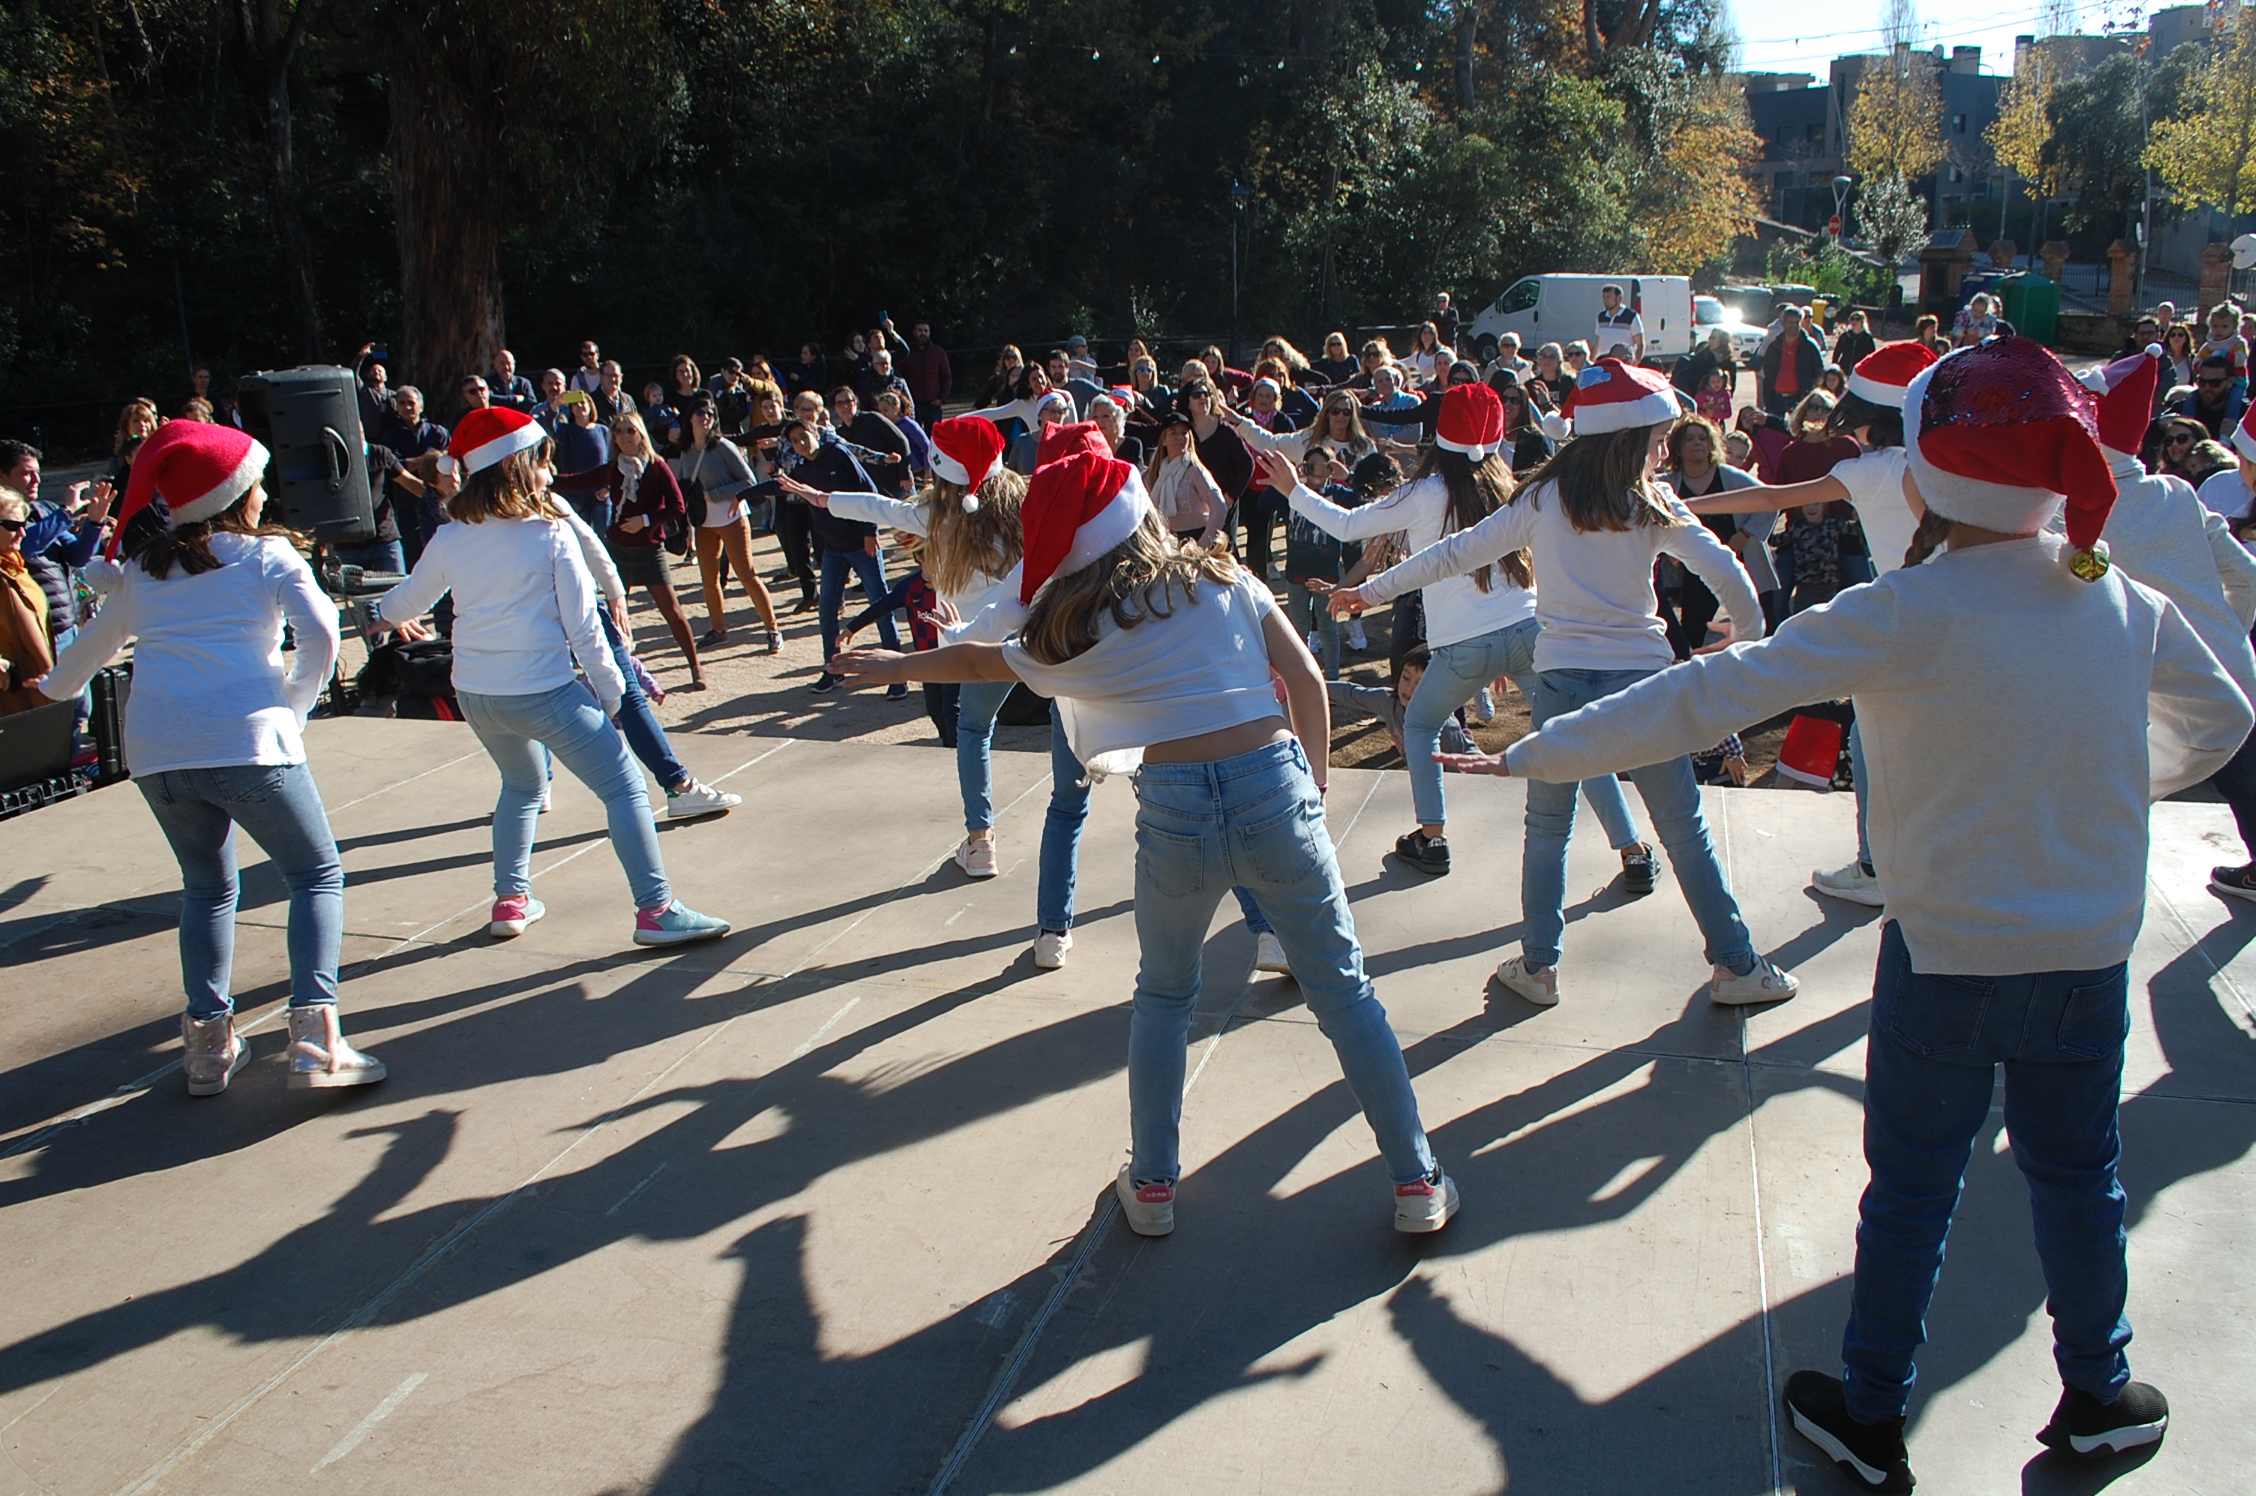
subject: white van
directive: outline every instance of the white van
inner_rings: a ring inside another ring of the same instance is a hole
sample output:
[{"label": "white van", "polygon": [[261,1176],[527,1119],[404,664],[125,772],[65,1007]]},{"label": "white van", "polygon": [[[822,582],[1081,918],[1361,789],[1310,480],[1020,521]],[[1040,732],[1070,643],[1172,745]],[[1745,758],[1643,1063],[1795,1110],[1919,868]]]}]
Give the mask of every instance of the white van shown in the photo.
[{"label": "white van", "polygon": [[[1546,274],[1521,278],[1505,290],[1492,306],[1480,312],[1460,336],[1460,344],[1477,351],[1481,363],[1494,356],[1497,338],[1506,331],[1518,333],[1525,358],[1544,342],[1592,341],[1602,305],[1601,289],[1609,284],[1621,287],[1626,303],[1638,312],[1645,330],[1645,356],[1648,362],[1667,362],[1691,353],[1696,328],[1691,285],[1687,277],[1574,274]],[[1593,357],[1604,351],[1593,346]]]}]

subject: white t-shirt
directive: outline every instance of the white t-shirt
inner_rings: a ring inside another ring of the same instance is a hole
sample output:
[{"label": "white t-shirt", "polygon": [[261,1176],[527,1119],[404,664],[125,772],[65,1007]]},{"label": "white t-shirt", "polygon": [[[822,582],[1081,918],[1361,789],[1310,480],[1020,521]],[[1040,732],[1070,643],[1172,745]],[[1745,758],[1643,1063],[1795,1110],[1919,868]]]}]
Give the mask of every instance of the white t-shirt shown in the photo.
[{"label": "white t-shirt", "polygon": [[[919,536],[929,536],[931,515],[925,503],[863,492],[838,492],[828,495],[830,512],[839,518],[873,524]],[[996,604],[1015,601],[1021,569],[1015,566],[1005,578],[973,570],[964,591],[955,593],[939,592],[939,596],[956,610],[960,623],[977,618]],[[952,632],[947,642],[955,642],[960,635]]]},{"label": "white t-shirt", "polygon": [[2238,468],[2226,468],[2205,479],[2197,492],[2203,506],[2229,521],[2239,519],[2250,514],[2252,495]]},{"label": "white t-shirt", "polygon": [[1907,459],[1905,448],[1879,448],[1835,465],[1830,474],[1848,488],[1848,500],[1856,509],[1878,574],[1900,569],[1919,525],[1904,488]]},{"label": "white t-shirt", "polygon": [[1139,763],[1144,747],[1287,714],[1274,694],[1262,621],[1277,607],[1266,585],[1243,571],[1232,585],[1200,581],[1189,599],[1176,589],[1167,602],[1171,612],[1122,629],[1104,615],[1097,644],[1071,660],[1051,666],[1034,660],[1017,637],[1002,645],[1012,672],[1036,691],[1055,699],[1075,757],[1096,774],[1123,772]]},{"label": "white t-shirt", "polygon": [[[1291,507],[1301,517],[1332,536],[1349,541],[1366,541],[1400,533],[1408,550],[1420,551],[1443,539],[1448,527],[1448,490],[1445,480],[1437,474],[1407,484],[1379,501],[1356,508],[1343,507],[1300,483],[1290,497]],[[1427,644],[1436,649],[1515,625],[1538,614],[1535,592],[1511,584],[1501,573],[1492,571],[1487,592],[1481,591],[1473,575],[1440,574],[1423,586]],[[1473,573],[1477,564],[1461,568]]]},{"label": "white t-shirt", "polygon": [[[220,568],[189,577],[180,567],[160,582],[135,563],[127,563],[99,613],[63,651],[40,687],[51,699],[74,699],[130,639],[137,639],[132,694],[123,725],[127,761],[136,777],[174,769],[304,763],[302,724],[330,675],[340,645],[336,605],[322,593],[307,565],[286,539],[222,533],[210,537]],[[295,651],[286,657],[279,648],[285,619],[294,630]]]},{"label": "white t-shirt", "polygon": [[625,686],[596,616],[596,588],[572,528],[563,521],[490,519],[479,523],[455,522],[439,527],[408,578],[382,598],[378,611],[389,623],[413,620],[451,590],[455,601],[452,680],[458,691],[501,696],[539,694],[573,682],[575,657],[608,715],[622,698]]}]

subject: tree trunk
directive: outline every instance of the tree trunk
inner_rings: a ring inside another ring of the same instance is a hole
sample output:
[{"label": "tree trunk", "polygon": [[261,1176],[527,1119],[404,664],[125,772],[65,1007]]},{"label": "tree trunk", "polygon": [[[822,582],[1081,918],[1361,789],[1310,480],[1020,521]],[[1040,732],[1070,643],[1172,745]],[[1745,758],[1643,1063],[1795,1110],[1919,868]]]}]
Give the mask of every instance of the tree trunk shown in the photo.
[{"label": "tree trunk", "polygon": [[451,417],[458,413],[460,382],[471,373],[482,373],[504,341],[503,288],[499,263],[500,223],[489,195],[462,175],[456,140],[443,122],[454,113],[433,95],[446,86],[411,63],[391,73],[388,148],[391,163],[401,278],[404,358],[394,365],[395,384],[412,380],[422,387],[427,407]]},{"label": "tree trunk", "polygon": [[1476,83],[1474,70],[1478,16],[1477,0],[1459,0],[1456,22],[1454,74],[1456,102],[1459,111],[1468,115],[1476,109]]},{"label": "tree trunk", "polygon": [[313,254],[304,221],[302,195],[295,162],[293,104],[288,81],[296,50],[318,0],[300,0],[285,18],[279,0],[261,0],[246,18],[250,57],[257,69],[257,95],[266,128],[266,172],[270,188],[270,206],[283,253],[283,269],[292,311],[294,341],[300,358],[312,362],[324,357]]}]

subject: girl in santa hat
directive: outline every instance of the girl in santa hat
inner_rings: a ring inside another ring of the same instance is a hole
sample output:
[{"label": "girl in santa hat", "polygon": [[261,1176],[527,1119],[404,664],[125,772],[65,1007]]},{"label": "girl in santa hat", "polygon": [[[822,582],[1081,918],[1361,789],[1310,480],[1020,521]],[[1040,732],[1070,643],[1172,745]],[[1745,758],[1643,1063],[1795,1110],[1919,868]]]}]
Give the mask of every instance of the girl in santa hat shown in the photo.
[{"label": "girl in santa hat", "polygon": [[[1531,685],[1537,637],[1536,599],[1525,555],[1514,552],[1461,576],[1439,577],[1423,594],[1430,663],[1405,714],[1405,756],[1419,825],[1396,841],[1396,853],[1407,865],[1432,876],[1445,875],[1451,866],[1442,771],[1433,758],[1445,722],[1499,676]],[[1485,384],[1458,385],[1441,398],[1436,418],[1437,440],[1408,484],[1374,503],[1354,508],[1339,505],[1303,484],[1280,448],[1267,449],[1262,459],[1272,487],[1290,495],[1291,507],[1301,518],[1343,541],[1366,541],[1400,533],[1411,552],[1472,526],[1512,502],[1513,479],[1500,454],[1506,431],[1501,401]],[[1657,867],[1651,848],[1638,839],[1619,783],[1606,776],[1582,788],[1623,862],[1625,891],[1641,895],[1656,887]]]},{"label": "girl in santa hat", "polygon": [[[149,436],[137,453],[118,520],[135,537],[122,575],[101,610],[34,686],[47,699],[71,701],[127,642],[135,640],[133,707],[124,725],[132,774],[179,861],[183,885],[180,944],[187,1003],[182,1019],[185,1079],[191,1096],[219,1095],[249,1059],[249,1048],[235,1030],[231,978],[238,886],[233,834],[238,825],[269,855],[289,888],[289,1085],[304,1088],[352,1087],[384,1079],[387,1067],[346,1042],[337,1015],[344,881],[339,855],[306,755],[302,726],[332,670],[339,644],[337,612],[281,528],[263,524],[266,448],[234,427],[177,420]],[[286,624],[296,643],[287,656],[278,648]]]},{"label": "girl in santa hat", "polygon": [[[824,492],[786,474],[777,479],[779,487],[836,516],[923,537],[922,569],[952,620],[977,618],[1006,590],[1014,590],[1023,543],[1019,517],[1027,480],[1004,466],[1004,438],[992,421],[968,416],[943,419],[933,427],[932,483],[911,502],[866,492]],[[1011,682],[975,682],[964,685],[957,697],[955,740],[967,836],[954,855],[960,868],[973,879],[997,876],[991,749],[996,716],[1010,690]]]},{"label": "girl in santa hat", "polygon": [[[2127,960],[2145,911],[2150,802],[2196,782],[2229,760],[2255,721],[2247,699],[2176,606],[2111,567],[2101,539],[2117,489],[2087,395],[2050,351],[2026,338],[1996,338],[1949,355],[1911,381],[1905,405],[1912,496],[1947,525],[1947,550],[1787,621],[1772,638],[1687,662],[1565,717],[1552,717],[1501,755],[1453,759],[1465,770],[1563,779],[1668,758],[1811,699],[1856,698],[1874,784],[1873,837],[1890,880],[1865,1060],[1865,1150],[1872,1177],[1861,1201],[1856,1271],[1842,1353],[1845,1379],[1808,1369],[1788,1378],[1783,1396],[1795,1428],[1869,1489],[1911,1490],[1903,1416],[1972,1142],[1990,1119],[1999,1065],[2013,1155],[2027,1177],[2063,1392],[2040,1441],[2070,1456],[2102,1456],[2160,1441],[2169,1421],[2162,1394],[2131,1379],[2119,1109],[2129,1017]],[[2046,528],[2065,502],[2065,538]]]},{"label": "girl in santa hat", "polygon": [[[1414,588],[1425,588],[1430,613],[1437,586],[1482,568],[1513,566],[1536,583],[1530,609],[1540,624],[1527,696],[1537,725],[1631,684],[1675,662],[1651,583],[1659,554],[1675,555],[1720,597],[1734,631],[1762,637],[1763,615],[1752,582],[1734,554],[1654,477],[1681,407],[1665,375],[1607,358],[1585,369],[1569,399],[1575,438],[1531,477],[1509,504],[1337,599],[1343,607],[1373,606]],[[1741,1005],[1790,998],[1797,988],[1793,977],[1758,955],[1710,842],[1689,750],[1639,762],[1632,774],[1708,947],[1713,1001]],[[1574,778],[1529,783],[1523,868],[1524,952],[1501,963],[1500,984],[1539,1006],[1557,1003],[1567,850],[1574,820]],[[1743,721],[1697,745],[1710,748]],[[1290,483],[1289,471],[1272,471],[1272,484]],[[1296,510],[1315,498],[1295,490]]]},{"label": "girl in santa hat", "polygon": [[[1002,644],[960,643],[913,656],[870,650],[841,657],[832,668],[875,680],[1023,681],[1057,698],[1077,758],[1095,774],[1137,769],[1139,811],[1135,915],[1142,954],[1130,1030],[1129,1077],[1133,1154],[1116,1179],[1116,1193],[1133,1231],[1160,1236],[1173,1229],[1187,1033],[1199,993],[1202,946],[1217,903],[1233,883],[1257,896],[1375,1134],[1394,1184],[1395,1228],[1409,1233],[1439,1230],[1457,1207],[1456,1187],[1432,1159],[1399,1045],[1365,975],[1341,878],[1323,822],[1328,711],[1321,674],[1262,583],[1227,560],[1168,536],[1131,465],[1086,449],[1039,467],[1026,499],[1020,601],[1029,608],[1018,636]],[[1282,676],[1286,705],[1280,709],[1271,674]]]},{"label": "girl in santa hat", "polygon": [[530,889],[529,860],[547,775],[544,747],[605,802],[612,846],[628,878],[636,912],[633,941],[640,946],[674,945],[726,935],[728,922],[694,912],[674,898],[660,855],[644,781],[613,726],[626,686],[598,618],[596,588],[564,508],[548,496],[550,443],[537,423],[522,413],[495,408],[468,412],[452,433],[446,459],[459,485],[445,503],[452,523],[442,526],[408,577],[377,605],[381,620],[395,627],[412,621],[450,592],[455,606],[452,677],[463,712],[502,775],[493,822],[496,897],[489,928],[496,938],[514,938],[546,913]]}]

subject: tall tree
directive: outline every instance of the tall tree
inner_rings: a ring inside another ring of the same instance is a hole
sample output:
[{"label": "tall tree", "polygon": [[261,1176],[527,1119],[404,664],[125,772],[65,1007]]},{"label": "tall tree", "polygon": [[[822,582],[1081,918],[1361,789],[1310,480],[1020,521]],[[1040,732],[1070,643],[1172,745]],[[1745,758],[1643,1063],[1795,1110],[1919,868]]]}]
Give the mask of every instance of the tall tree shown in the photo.
[{"label": "tall tree", "polygon": [[1899,42],[1887,55],[1866,59],[1862,78],[1847,117],[1848,163],[1852,171],[1869,178],[1909,183],[1933,172],[1945,156],[1940,90],[1933,58]]},{"label": "tall tree", "polygon": [[[325,7],[325,0],[238,0],[235,7],[245,65],[251,76],[248,92],[261,116],[265,169],[272,220],[282,248],[297,356],[311,362],[324,356],[314,255],[307,228],[290,79],[309,29]],[[129,1],[127,8],[139,33],[138,12]]]},{"label": "tall tree", "polygon": [[1883,178],[1860,187],[1857,197],[1856,213],[1880,260],[1889,267],[1898,266],[1908,252],[1923,246],[1929,231],[1928,205],[1899,178]]},{"label": "tall tree", "polygon": [[2219,49],[2188,81],[2183,115],[2155,123],[2145,158],[2174,196],[2188,204],[2220,208],[2228,220],[2256,197],[2256,20],[2245,7],[2229,11]]},{"label": "tall tree", "polygon": [[2042,49],[2030,49],[2027,68],[2017,72],[2000,99],[1998,114],[1984,134],[1998,161],[2020,176],[2039,204],[2058,193],[2058,154],[2053,148],[2051,105],[2054,91]]}]

